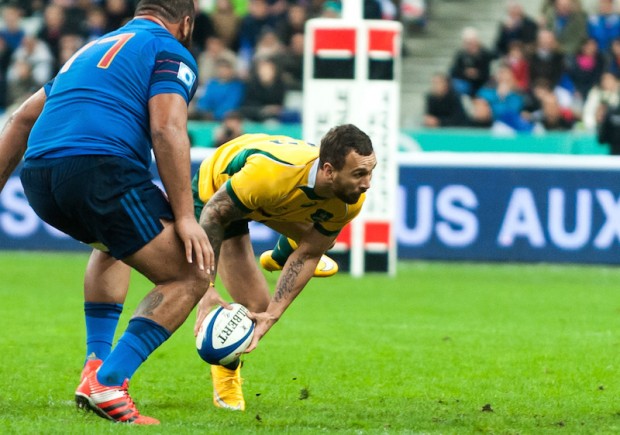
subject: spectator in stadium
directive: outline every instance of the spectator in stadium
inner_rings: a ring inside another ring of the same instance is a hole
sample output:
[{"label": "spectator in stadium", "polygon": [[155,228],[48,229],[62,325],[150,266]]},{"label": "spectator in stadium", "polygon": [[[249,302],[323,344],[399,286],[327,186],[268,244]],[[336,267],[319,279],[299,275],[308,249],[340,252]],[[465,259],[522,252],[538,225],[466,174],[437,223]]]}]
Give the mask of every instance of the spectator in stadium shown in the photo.
[{"label": "spectator in stadium", "polygon": [[524,98],[517,88],[513,73],[509,66],[503,64],[498,67],[494,77],[493,84],[485,86],[479,90],[476,97],[487,101],[490,106],[494,122],[500,122],[517,131],[529,131],[532,126],[521,117],[521,113],[524,106]]},{"label": "spectator in stadium", "polygon": [[607,70],[611,72],[618,78],[620,78],[620,37],[612,41],[610,55],[608,61]]},{"label": "spectator in stadium", "polygon": [[36,82],[33,76],[32,68],[29,62],[24,59],[17,59],[11,66],[7,74],[8,94],[8,105],[20,104],[35,91],[39,88],[41,84]]},{"label": "spectator in stadium", "polygon": [[533,19],[526,15],[521,4],[516,0],[510,0],[507,4],[506,16],[502,22],[500,23],[495,43],[495,51],[497,56],[503,56],[507,55],[511,45],[514,42],[519,42],[522,46],[525,52],[529,52],[533,51],[536,41],[538,27],[537,23]]},{"label": "spectator in stadium", "polygon": [[341,18],[342,10],[342,5],[340,1],[336,1],[328,0],[323,3],[320,10],[320,18]]},{"label": "spectator in stadium", "polygon": [[59,42],[59,56],[57,64],[60,67],[66,63],[84,44],[84,40],[82,36],[74,34],[67,34],[62,36]]},{"label": "spectator in stadium", "polygon": [[489,80],[490,74],[490,66],[493,59],[493,54],[481,43],[477,30],[472,27],[468,27],[463,30],[461,37],[462,47],[455,53],[450,70],[450,74],[455,90],[460,94],[472,96]]},{"label": "spectator in stadium", "polygon": [[216,129],[214,137],[214,147],[218,147],[244,134],[243,116],[237,111],[230,111],[225,116],[220,126]]},{"label": "spectator in stadium", "polygon": [[558,42],[560,50],[567,55],[572,55],[576,53],[582,42],[587,36],[587,16],[579,2],[575,0],[555,0],[553,7],[549,9],[544,18],[544,26],[553,32]]},{"label": "spectator in stadium", "polygon": [[224,45],[223,41],[219,37],[211,36],[206,40],[206,49],[198,55],[197,61],[199,69],[199,81],[200,85],[203,85],[216,76],[216,65],[219,59],[223,59],[227,60],[236,67],[237,61],[237,57],[235,53]]},{"label": "spectator in stadium", "polygon": [[112,31],[117,29],[125,24],[131,17],[131,9],[129,3],[130,0],[105,0],[104,5],[107,17],[108,31]]},{"label": "spectator in stadium", "polygon": [[541,131],[548,130],[563,130],[570,129],[574,124],[577,119],[573,110],[574,99],[571,93],[561,86],[557,86],[553,87],[549,81],[544,79],[539,79],[533,82],[531,91],[527,96],[525,100],[525,105],[522,112],[522,117],[533,125],[535,130]]},{"label": "spectator in stadium", "polygon": [[241,21],[239,29],[239,54],[246,65],[251,63],[255,48],[260,36],[264,31],[275,27],[275,21],[270,13],[269,6],[267,0],[250,0],[249,7],[249,12]]},{"label": "spectator in stadium", "polygon": [[0,31],[0,35],[6,42],[11,53],[19,47],[25,34],[22,17],[23,13],[22,9],[15,4],[11,3],[3,7],[2,11],[3,27]]},{"label": "spectator in stadium", "polygon": [[[215,269],[214,255],[208,237],[195,219],[190,179],[189,140],[187,136],[187,105],[195,89],[196,66],[188,50],[195,10],[192,0],[141,0],[136,7],[136,18],[113,35],[126,40],[123,46],[103,69],[97,66],[110,47],[95,45],[85,51],[48,85],[38,91],[15,112],[0,136],[0,187],[26,152],[21,181],[31,206],[47,222],[82,242],[95,246],[85,275],[85,310],[87,330],[87,358],[76,395],[77,405],[90,408],[113,421],[137,424],[158,424],[157,420],[140,414],[128,393],[128,381],[148,356],[181,325],[200,299],[206,295],[206,303],[227,305],[209,284]],[[141,303],[112,351],[112,341],[128,288],[131,266],[157,285]],[[150,164],[153,149],[167,195],[151,182]],[[115,96],[115,105],[107,104],[111,95]],[[145,95],[137,101],[135,95]]]},{"label": "spectator in stadium", "polygon": [[569,130],[573,127],[575,120],[573,113],[570,109],[562,107],[557,96],[550,87],[546,85],[544,81],[540,81],[534,86],[533,91],[540,109],[532,113],[528,120],[537,125],[546,131],[561,130]]},{"label": "spectator in stadium", "polygon": [[440,73],[435,73],[432,78],[430,91],[426,96],[426,105],[423,126],[430,128],[467,126],[468,122],[467,116],[461,100],[461,96],[452,88],[450,80],[447,75]]},{"label": "spectator in stadium", "polygon": [[540,12],[540,16],[539,18],[540,24],[544,25],[544,20],[546,15],[550,13],[554,7],[554,5],[556,0],[542,0],[541,3]]},{"label": "spectator in stadium", "polygon": [[296,33],[290,38],[290,42],[283,55],[280,59],[280,63],[282,71],[282,77],[287,91],[301,91],[303,87],[303,71],[304,49],[304,33]]},{"label": "spectator in stadium", "polygon": [[588,37],[593,38],[597,41],[600,51],[604,53],[610,53],[612,41],[620,36],[620,15],[614,9],[614,0],[599,0],[598,5],[598,12],[589,16],[587,25]]},{"label": "spectator in stadium", "polygon": [[209,14],[200,9],[198,2],[198,0],[194,0],[196,10],[196,14],[194,30],[192,37],[192,51],[196,58],[206,47],[205,45],[208,38],[215,35],[215,31],[213,22]]},{"label": "spectator in stadium", "polygon": [[[32,0],[26,1],[22,0],[18,2],[23,11],[24,15],[28,17],[41,15],[45,5],[46,0]],[[5,1],[1,3],[10,3]],[[15,3],[17,2],[12,2]]]},{"label": "spectator in stadium", "polygon": [[216,64],[216,76],[208,81],[205,86],[204,93],[197,101],[195,109],[195,119],[222,121],[228,112],[238,110],[244,99],[244,83],[237,75],[234,68],[234,64],[229,60],[221,57]]},{"label": "spectator in stadium", "polygon": [[514,76],[516,85],[521,92],[526,92],[529,90],[530,82],[530,68],[528,60],[522,44],[521,42],[515,40],[510,43],[508,53],[504,56],[503,61],[512,71]]},{"label": "spectator in stadium", "polygon": [[379,0],[362,0],[363,14],[363,19],[382,19],[383,15],[383,11],[382,4]]},{"label": "spectator in stadium", "polygon": [[285,19],[278,22],[275,29],[277,35],[284,45],[290,45],[291,39],[293,35],[305,32],[305,24],[308,18],[306,8],[301,4],[291,4],[289,8]]},{"label": "spectator in stadium", "polygon": [[568,59],[567,73],[573,84],[578,98],[584,101],[590,90],[600,79],[606,67],[606,58],[600,53],[596,40],[592,38],[588,38],[582,43],[581,47],[577,53]]},{"label": "spectator in stadium", "polygon": [[228,49],[236,50],[238,47],[238,31],[240,23],[240,18],[235,12],[231,0],[216,0],[215,7],[211,13],[211,17],[213,22],[215,35],[220,38]]},{"label": "spectator in stadium", "polygon": [[274,23],[273,27],[277,26],[278,22],[283,21],[286,19],[287,12],[289,7],[289,0],[268,0],[269,9],[269,13],[272,18]]},{"label": "spectator in stadium", "polygon": [[86,42],[89,42],[100,37],[105,33],[107,26],[107,17],[104,10],[101,7],[95,6],[88,8],[87,17],[85,25],[84,34]]},{"label": "spectator in stadium", "polygon": [[286,54],[285,47],[276,34],[274,30],[267,28],[260,34],[255,47],[254,54],[254,58],[270,58],[281,68],[283,58]]},{"label": "spectator in stadium", "polygon": [[584,104],[581,117],[584,127],[589,131],[594,133],[602,120],[602,115],[607,109],[614,110],[620,105],[620,85],[618,79],[610,72],[603,73],[599,83],[590,90]]},{"label": "spectator in stadium", "polygon": [[538,34],[536,48],[534,52],[530,57],[528,61],[530,66],[530,79],[532,83],[540,79],[544,79],[550,82],[553,88],[559,84],[565,71],[564,56],[557,46],[557,42],[552,31],[545,29],[541,29]]},{"label": "spectator in stadium", "polygon": [[601,106],[601,109],[599,114],[600,120],[600,126],[597,133],[597,141],[608,146],[610,155],[620,155],[620,106],[610,107]]},{"label": "spectator in stadium", "polygon": [[[348,124],[332,128],[321,140],[320,147],[311,146],[300,140],[281,136],[245,135],[218,148],[213,155],[202,163],[193,183],[196,212],[201,225],[211,241],[218,264],[217,272],[232,299],[249,309],[256,324],[252,341],[246,352],[254,350],[260,340],[279,319],[313,276],[324,276],[325,268],[322,264],[327,260],[336,266],[324,253],[332,246],[339,231],[360,212],[376,161],[370,138],[355,126]],[[213,401],[216,406],[233,410],[244,410],[245,404],[241,383],[241,363],[237,360],[227,366],[211,366],[214,390]],[[261,255],[261,265],[268,270],[282,270],[272,297],[267,282],[257,266],[247,225],[250,220],[260,221],[281,234],[277,249]],[[213,306],[213,302],[206,298],[199,303],[194,333]]]},{"label": "spectator in stadium", "polygon": [[13,53],[11,57],[11,64],[9,67],[8,74],[11,75],[11,71],[17,61],[25,61],[30,64],[32,71],[32,75],[36,83],[41,86],[51,78],[54,72],[55,64],[56,60],[50,50],[44,42],[34,36],[26,35],[22,40],[21,44]]},{"label": "spectator in stadium", "polygon": [[83,30],[83,25],[86,19],[86,9],[91,5],[85,4],[86,0],[76,1],[78,0],[54,0],[53,3],[59,6],[61,6],[64,12],[63,32],[68,33],[77,34]]},{"label": "spectator in stadium", "polygon": [[471,107],[469,111],[469,117],[468,126],[472,128],[483,128],[487,129],[493,127],[493,120],[492,111],[488,101],[482,98],[473,98],[471,102]]},{"label": "spectator in stadium", "polygon": [[43,24],[37,35],[38,38],[46,43],[56,60],[55,65],[55,69],[58,70],[59,66],[58,62],[59,54],[59,43],[60,39],[65,33],[65,22],[66,16],[65,9],[61,6],[52,2],[51,4],[47,5],[44,11]]},{"label": "spectator in stadium", "polygon": [[255,65],[250,77],[246,84],[245,97],[240,110],[246,119],[257,122],[263,122],[269,120],[279,121],[283,113],[283,109],[285,93],[285,88],[281,72],[280,72],[276,63],[271,58],[260,58],[255,61]]}]

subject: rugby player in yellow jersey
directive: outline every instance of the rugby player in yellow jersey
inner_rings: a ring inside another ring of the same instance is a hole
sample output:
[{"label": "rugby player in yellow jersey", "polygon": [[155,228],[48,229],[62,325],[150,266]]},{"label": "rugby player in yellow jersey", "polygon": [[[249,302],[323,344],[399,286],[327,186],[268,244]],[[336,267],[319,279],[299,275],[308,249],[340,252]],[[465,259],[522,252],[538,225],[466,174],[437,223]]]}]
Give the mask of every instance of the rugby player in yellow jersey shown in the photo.
[{"label": "rugby player in yellow jersey", "polygon": [[[321,257],[333,244],[340,230],[360,212],[376,161],[370,138],[354,125],[348,124],[332,128],[322,139],[319,147],[285,136],[272,136],[261,134],[247,134],[219,147],[213,155],[202,163],[193,183],[196,210],[200,224],[209,237],[216,258],[217,272],[232,299],[248,308],[256,325],[253,339],[246,352],[251,352],[265,334],[277,321],[314,274]],[[249,219],[260,222],[294,241],[297,246],[286,259],[272,297],[267,283],[256,262],[248,231]],[[244,410],[245,406],[241,385],[240,364],[239,360],[227,366],[211,366],[214,389],[213,401],[216,406],[236,410]],[[205,298],[199,303],[195,332],[212,307]]]}]

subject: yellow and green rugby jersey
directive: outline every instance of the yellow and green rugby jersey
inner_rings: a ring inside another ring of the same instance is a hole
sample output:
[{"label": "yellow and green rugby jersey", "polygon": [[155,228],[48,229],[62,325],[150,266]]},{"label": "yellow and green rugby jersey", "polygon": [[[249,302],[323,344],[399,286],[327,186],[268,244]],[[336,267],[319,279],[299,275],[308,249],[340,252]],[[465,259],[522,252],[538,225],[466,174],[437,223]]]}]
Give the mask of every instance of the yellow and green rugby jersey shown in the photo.
[{"label": "yellow and green rugby jersey", "polygon": [[225,185],[228,193],[237,205],[248,213],[247,218],[263,223],[276,222],[303,222],[314,223],[315,229],[328,236],[335,235],[360,212],[365,196],[363,194],[356,204],[349,205],[337,198],[322,198],[315,193],[314,188],[318,166],[319,148],[302,141],[284,136],[271,136],[264,134],[246,134],[219,147],[212,156],[202,163],[194,183],[196,208],[198,216],[202,207],[221,186]]}]

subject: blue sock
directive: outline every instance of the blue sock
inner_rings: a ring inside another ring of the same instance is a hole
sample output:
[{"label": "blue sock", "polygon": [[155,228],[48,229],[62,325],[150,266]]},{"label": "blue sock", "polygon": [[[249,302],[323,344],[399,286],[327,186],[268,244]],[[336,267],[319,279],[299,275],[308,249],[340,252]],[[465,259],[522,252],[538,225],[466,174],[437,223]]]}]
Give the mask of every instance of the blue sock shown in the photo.
[{"label": "blue sock", "polygon": [[123,308],[123,304],[109,303],[100,303],[84,302],[84,308],[86,327],[86,360],[94,358],[105,360],[110,353],[116,328]]},{"label": "blue sock", "polygon": [[152,320],[145,318],[140,317],[131,319],[125,332],[119,340],[116,346],[97,373],[97,378],[100,383],[107,386],[117,386],[122,385],[126,378],[129,380],[138,368],[148,357],[154,350],[170,337],[171,333],[166,329]]}]

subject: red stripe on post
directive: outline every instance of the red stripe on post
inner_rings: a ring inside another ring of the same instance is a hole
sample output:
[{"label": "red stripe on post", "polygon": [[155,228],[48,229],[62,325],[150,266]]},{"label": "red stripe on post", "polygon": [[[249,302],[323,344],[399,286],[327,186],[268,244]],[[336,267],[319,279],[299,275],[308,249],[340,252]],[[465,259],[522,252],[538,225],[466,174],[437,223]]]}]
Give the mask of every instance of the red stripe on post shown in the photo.
[{"label": "red stripe on post", "polygon": [[390,245],[390,234],[391,226],[389,222],[365,222],[365,239],[364,243],[368,244],[372,243]]},{"label": "red stripe on post", "polygon": [[380,53],[390,58],[396,57],[397,50],[396,43],[397,32],[394,30],[389,30],[369,29],[369,53]]},{"label": "red stripe on post", "polygon": [[356,48],[356,29],[322,29],[315,29],[314,36],[314,44],[313,51],[315,55],[320,51],[340,50],[349,52],[351,56],[355,54]]}]

